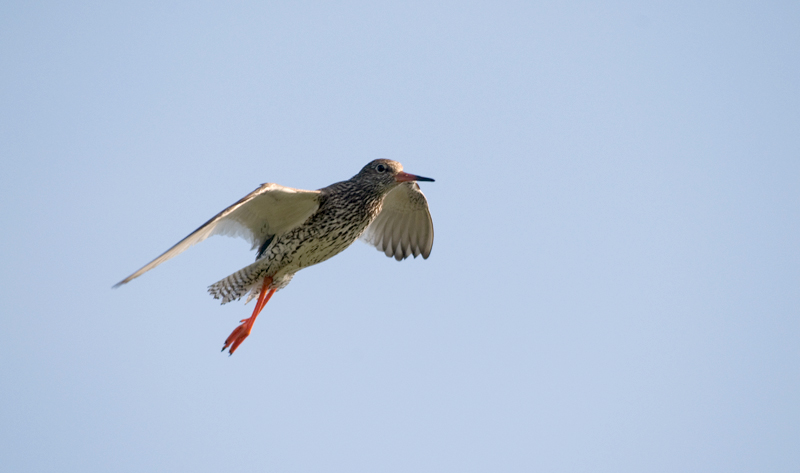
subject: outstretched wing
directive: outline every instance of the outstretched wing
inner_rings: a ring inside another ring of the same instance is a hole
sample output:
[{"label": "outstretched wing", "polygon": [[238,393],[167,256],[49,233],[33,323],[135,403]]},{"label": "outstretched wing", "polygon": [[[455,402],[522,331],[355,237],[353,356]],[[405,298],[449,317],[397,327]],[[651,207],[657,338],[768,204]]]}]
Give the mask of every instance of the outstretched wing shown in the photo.
[{"label": "outstretched wing", "polygon": [[428,258],[433,244],[434,234],[433,225],[426,198],[416,182],[406,182],[393,189],[384,199],[381,212],[368,227],[361,238],[375,246],[389,257],[393,257],[399,261],[411,255],[415,257],[421,254],[424,259]]},{"label": "outstretched wing", "polygon": [[216,235],[243,237],[252,244],[252,249],[256,249],[272,236],[280,235],[303,223],[318,209],[320,192],[289,188],[271,183],[266,183],[217,215],[158,257],[114,286],[115,288],[126,283],[211,236]]}]

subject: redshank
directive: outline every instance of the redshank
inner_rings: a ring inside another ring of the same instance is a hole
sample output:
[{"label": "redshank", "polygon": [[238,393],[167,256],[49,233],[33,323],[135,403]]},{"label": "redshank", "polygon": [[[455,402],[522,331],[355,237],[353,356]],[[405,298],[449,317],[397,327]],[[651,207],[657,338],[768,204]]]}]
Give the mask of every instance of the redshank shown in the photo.
[{"label": "redshank", "polygon": [[228,348],[231,355],[249,335],[257,317],[273,294],[287,285],[297,271],[328,259],[344,250],[360,237],[390,257],[400,261],[410,256],[428,258],[433,244],[433,226],[426,199],[415,181],[434,181],[433,179],[405,173],[401,164],[392,160],[379,159],[371,162],[352,178],[315,191],[296,189],[270,183],[264,184],[208,221],[164,253],[114,286],[115,288],[130,281],[212,235],[242,236],[252,244],[251,250],[256,250],[256,262],[209,286],[208,292],[223,304],[247,296],[246,303],[257,297],[256,305],[251,316],[243,320],[225,341],[222,351]]}]

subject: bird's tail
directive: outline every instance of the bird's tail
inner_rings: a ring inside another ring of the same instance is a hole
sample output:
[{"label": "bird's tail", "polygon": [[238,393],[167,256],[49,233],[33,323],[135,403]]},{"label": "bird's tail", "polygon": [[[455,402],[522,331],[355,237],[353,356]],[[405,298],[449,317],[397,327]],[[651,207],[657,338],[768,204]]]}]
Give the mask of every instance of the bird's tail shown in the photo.
[{"label": "bird's tail", "polygon": [[264,260],[260,260],[248,266],[209,286],[207,291],[216,299],[222,299],[222,305],[234,300],[238,300],[249,292],[251,292],[251,296],[248,301],[255,295],[257,296],[260,291],[261,283],[266,274],[267,268],[267,262]]}]

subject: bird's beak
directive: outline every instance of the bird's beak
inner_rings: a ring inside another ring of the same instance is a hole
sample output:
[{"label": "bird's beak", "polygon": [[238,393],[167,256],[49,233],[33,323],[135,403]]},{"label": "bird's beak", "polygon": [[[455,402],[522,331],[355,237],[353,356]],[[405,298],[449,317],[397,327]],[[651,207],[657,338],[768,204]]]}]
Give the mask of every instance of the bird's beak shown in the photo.
[{"label": "bird's beak", "polygon": [[417,181],[436,182],[431,178],[423,177],[407,173],[401,171],[397,175],[396,173],[395,180],[398,182]]}]

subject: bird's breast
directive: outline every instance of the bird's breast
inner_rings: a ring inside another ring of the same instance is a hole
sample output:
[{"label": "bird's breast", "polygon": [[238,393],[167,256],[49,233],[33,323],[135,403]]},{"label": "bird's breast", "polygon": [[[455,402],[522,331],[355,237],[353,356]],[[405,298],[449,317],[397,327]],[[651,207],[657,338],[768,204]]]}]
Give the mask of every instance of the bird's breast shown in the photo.
[{"label": "bird's breast", "polygon": [[376,211],[364,205],[360,208],[332,207],[322,208],[303,224],[275,239],[265,253],[263,258],[269,258],[270,262],[268,273],[279,275],[293,273],[301,269],[317,264],[330,258],[341,252],[352,244],[364,231],[377,214],[379,203]]}]

